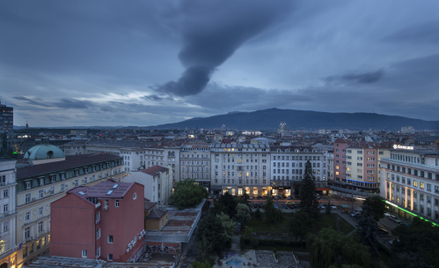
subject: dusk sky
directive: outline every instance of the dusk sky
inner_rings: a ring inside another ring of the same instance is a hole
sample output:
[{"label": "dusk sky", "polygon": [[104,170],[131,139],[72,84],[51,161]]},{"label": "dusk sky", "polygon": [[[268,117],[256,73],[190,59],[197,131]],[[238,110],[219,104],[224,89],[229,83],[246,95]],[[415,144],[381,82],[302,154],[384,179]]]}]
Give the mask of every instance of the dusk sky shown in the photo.
[{"label": "dusk sky", "polygon": [[273,108],[308,110],[331,112],[370,112],[439,121],[439,0],[409,1],[286,1],[232,0],[168,1],[40,1],[0,1],[0,95],[2,102],[14,107],[14,125],[23,126],[28,119],[30,127],[45,126],[104,126],[131,125],[146,126],[180,121],[194,117],[203,117],[237,111],[251,111]]}]

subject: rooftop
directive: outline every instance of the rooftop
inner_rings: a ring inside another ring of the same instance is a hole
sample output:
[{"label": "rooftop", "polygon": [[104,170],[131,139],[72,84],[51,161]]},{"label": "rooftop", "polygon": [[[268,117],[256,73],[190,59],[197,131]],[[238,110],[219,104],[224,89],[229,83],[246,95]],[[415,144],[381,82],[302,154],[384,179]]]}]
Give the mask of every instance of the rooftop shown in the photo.
[{"label": "rooftop", "polygon": [[110,154],[84,154],[78,155],[66,156],[65,160],[32,166],[18,168],[16,177],[19,179],[25,178],[42,175],[44,174],[53,173],[65,170],[73,169],[81,167],[88,165],[100,163],[106,161],[113,160],[122,159],[122,157],[116,155]]},{"label": "rooftop", "polygon": [[140,170],[142,172],[150,175],[155,176],[157,173],[162,172],[168,171],[168,168],[156,165],[146,169]]},{"label": "rooftop", "polygon": [[151,212],[147,217],[147,219],[159,219],[163,217],[167,212],[166,210],[162,210],[157,208],[153,208]]},{"label": "rooftop", "polygon": [[101,182],[93,186],[82,186],[71,189],[67,193],[76,195],[84,199],[91,198],[109,198],[122,199],[128,191],[135,183],[120,182],[120,183],[109,180],[104,182]]}]

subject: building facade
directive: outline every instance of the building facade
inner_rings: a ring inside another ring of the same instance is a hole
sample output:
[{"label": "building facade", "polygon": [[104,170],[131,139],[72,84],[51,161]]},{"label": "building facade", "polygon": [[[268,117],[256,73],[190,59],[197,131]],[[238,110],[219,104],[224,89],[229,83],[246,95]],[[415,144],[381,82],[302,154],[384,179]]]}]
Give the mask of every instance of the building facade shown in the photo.
[{"label": "building facade", "polygon": [[16,240],[18,245],[17,258],[17,267],[21,267],[36,259],[39,256],[49,251],[50,235],[50,204],[55,201],[64,196],[67,190],[82,185],[93,185],[103,180],[112,179],[122,182],[124,175],[123,170],[123,161],[119,156],[108,154],[92,154],[65,156],[61,150],[55,146],[47,144],[41,144],[30,149],[25,155],[28,165],[17,169],[17,210],[16,231],[17,235]]},{"label": "building facade", "polygon": [[12,130],[13,130],[13,107],[9,107],[4,104],[3,105],[0,101],[0,129],[2,129],[8,132]]},{"label": "building facade", "polygon": [[253,197],[268,195],[271,187],[270,182],[271,177],[270,166],[270,148],[268,145],[248,144],[239,144],[234,143],[230,144],[213,144],[211,147],[211,193],[223,193],[228,192],[232,195],[237,196],[241,196],[245,193]]},{"label": "building facade", "polygon": [[16,229],[15,231],[16,223],[16,175],[15,160],[0,160],[0,237],[0,267],[11,267],[16,264],[16,255],[15,251],[16,247]]},{"label": "building facade", "polygon": [[135,262],[141,255],[144,242],[144,205],[143,186],[137,183],[122,183],[111,181],[105,181],[90,187],[77,187],[68,191],[67,195],[51,204],[52,217],[51,240],[51,255],[56,256],[96,259],[119,262]]},{"label": "building facade", "polygon": [[317,150],[307,146],[271,146],[271,162],[270,166],[271,170],[271,182],[273,189],[273,196],[280,195],[285,197],[299,195],[300,186],[303,179],[303,175],[305,170],[305,165],[309,159],[312,166],[313,174],[315,178],[316,188],[320,191],[326,191],[327,173],[327,156],[324,151]]},{"label": "building facade", "polygon": [[389,209],[400,217],[410,221],[416,216],[435,222],[437,225],[439,222],[439,153],[432,151],[408,150],[392,149],[390,152],[390,157],[381,159],[380,167],[381,187],[381,196],[385,199]]}]

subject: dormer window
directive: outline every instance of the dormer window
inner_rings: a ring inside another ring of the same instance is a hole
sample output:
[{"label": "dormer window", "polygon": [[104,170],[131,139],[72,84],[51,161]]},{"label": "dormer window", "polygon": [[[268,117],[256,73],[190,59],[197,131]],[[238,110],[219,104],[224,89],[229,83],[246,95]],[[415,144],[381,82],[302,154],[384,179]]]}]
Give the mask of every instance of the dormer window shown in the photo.
[{"label": "dormer window", "polygon": [[51,182],[52,183],[54,183],[56,180],[56,176],[54,175],[52,176],[50,176]]},{"label": "dormer window", "polygon": [[31,189],[31,181],[26,181],[25,184],[25,188],[26,190]]}]

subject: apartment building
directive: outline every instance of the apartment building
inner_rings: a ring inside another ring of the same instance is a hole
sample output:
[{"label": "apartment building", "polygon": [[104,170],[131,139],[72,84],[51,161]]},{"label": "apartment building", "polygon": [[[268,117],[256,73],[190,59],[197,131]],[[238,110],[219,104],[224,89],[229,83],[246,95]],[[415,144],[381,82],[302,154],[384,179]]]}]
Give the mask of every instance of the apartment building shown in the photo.
[{"label": "apartment building", "polygon": [[180,155],[181,179],[185,179],[190,178],[195,180],[203,186],[210,192],[210,175],[211,159],[210,144],[203,142],[194,142],[190,143],[185,143],[181,148]]},{"label": "apartment building", "polygon": [[49,252],[50,234],[50,204],[55,201],[64,196],[66,191],[72,188],[82,185],[93,185],[103,180],[106,180],[111,178],[117,181],[122,181],[124,176],[123,169],[123,162],[122,158],[116,155],[108,154],[92,154],[65,156],[58,147],[45,143],[33,147],[25,154],[25,158],[20,165],[25,167],[17,168],[17,183],[16,187],[17,202],[16,241],[19,246],[17,252],[17,267],[22,267],[35,259],[40,255]]},{"label": "apartment building", "polygon": [[389,157],[381,159],[380,167],[381,171],[380,175],[381,179],[381,196],[386,199],[389,209],[400,217],[410,221],[416,216],[435,222],[437,225],[439,222],[439,151],[404,149],[391,149]]},{"label": "apartment building", "polygon": [[172,181],[179,181],[180,177],[180,149],[183,142],[178,142],[172,141],[174,142],[160,142],[156,144],[148,146],[148,148],[145,148],[144,157],[144,168],[152,167],[156,165],[167,166],[171,167],[172,171]]},{"label": "apartment building", "polygon": [[102,259],[106,261],[125,262],[135,262],[141,255],[144,242],[144,206],[143,185],[136,183],[115,182],[110,180],[88,187],[77,187],[68,191],[66,196],[57,200],[50,205],[52,213],[51,218],[51,256],[57,256],[92,259]]},{"label": "apartment building", "polygon": [[9,107],[4,104],[3,105],[0,101],[0,129],[2,129],[8,132],[12,130],[13,130],[13,107]]},{"label": "apartment building", "polygon": [[124,179],[125,182],[136,182],[144,186],[144,196],[152,202],[156,202],[160,205],[168,205],[170,197],[172,193],[173,182],[172,175],[172,168],[169,166],[167,167],[157,165],[135,172],[133,172]]},{"label": "apartment building", "polygon": [[0,267],[11,267],[16,264],[16,255],[15,251],[16,247],[16,233],[15,229],[16,225],[16,170],[15,166],[16,162],[15,160],[0,160]]},{"label": "apartment building", "polygon": [[327,172],[328,168],[327,163],[327,156],[326,152],[315,149],[310,146],[271,146],[271,185],[273,189],[273,195],[290,196],[299,195],[299,191],[302,180],[306,162],[309,160],[312,166],[313,174],[315,178],[316,187],[318,191],[325,192],[329,191],[326,184],[327,178]]},{"label": "apartment building", "polygon": [[240,144],[233,143],[229,144],[212,144],[211,147],[211,193],[224,193],[228,191],[231,195],[242,196],[245,192],[250,196],[257,196],[268,195],[271,187],[270,156],[270,146],[263,144]]}]

